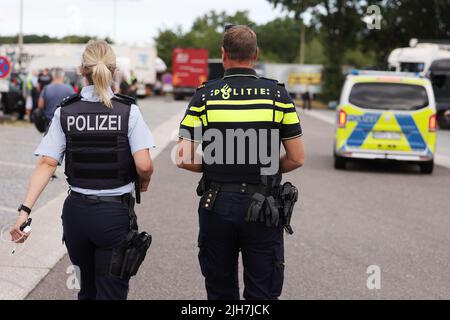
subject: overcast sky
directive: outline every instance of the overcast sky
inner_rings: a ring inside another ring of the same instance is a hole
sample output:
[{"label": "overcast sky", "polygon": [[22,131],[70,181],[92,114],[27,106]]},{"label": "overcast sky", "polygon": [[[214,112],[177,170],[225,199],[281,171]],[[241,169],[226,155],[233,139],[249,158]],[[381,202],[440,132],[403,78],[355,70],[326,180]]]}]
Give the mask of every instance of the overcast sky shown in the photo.
[{"label": "overcast sky", "polygon": [[[117,30],[116,35],[119,43],[138,44],[152,44],[158,28],[171,27],[181,25],[185,31],[191,26],[195,18],[211,10],[222,11],[232,14],[238,10],[249,10],[250,18],[257,23],[263,23],[285,14],[279,9],[274,9],[272,5],[265,0],[117,0]],[[109,36],[113,38],[113,6],[114,0],[24,0],[24,34],[45,34],[58,37],[70,34],[89,35],[101,37]],[[13,35],[19,32],[19,6],[20,0],[0,0],[0,35]]]}]

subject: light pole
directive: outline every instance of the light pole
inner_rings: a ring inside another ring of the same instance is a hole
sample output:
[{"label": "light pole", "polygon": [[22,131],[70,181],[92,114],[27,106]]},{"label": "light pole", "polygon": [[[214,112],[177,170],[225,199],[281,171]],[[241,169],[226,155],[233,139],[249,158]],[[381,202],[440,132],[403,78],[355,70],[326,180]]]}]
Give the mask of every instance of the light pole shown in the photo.
[{"label": "light pole", "polygon": [[[105,1],[112,1],[113,11],[113,17],[112,36],[112,40],[117,43],[118,42],[117,35],[117,20],[118,22],[117,15],[117,7],[118,3],[120,0],[104,0]],[[140,0],[122,0],[120,1],[130,1],[128,2],[135,1],[142,1]],[[96,0],[99,1],[101,0]]]},{"label": "light pole", "polygon": [[305,46],[305,25],[303,21],[304,20],[300,20],[301,25],[300,28],[300,44],[299,61],[302,66],[304,64]]},{"label": "light pole", "polygon": [[299,1],[298,4],[297,11],[296,9],[295,16],[298,21],[299,21],[300,25],[300,39],[299,58],[299,62],[302,66],[304,63],[304,57],[305,49],[304,51],[305,41],[305,26],[304,21],[302,16],[301,16],[305,9],[305,5],[304,1]]},{"label": "light pole", "polygon": [[20,69],[22,67],[22,63],[23,45],[23,0],[20,0],[20,21],[18,41],[19,51],[19,58],[18,56],[19,65]]},{"label": "light pole", "polygon": [[113,0],[113,42],[114,40],[117,44],[117,0]]}]

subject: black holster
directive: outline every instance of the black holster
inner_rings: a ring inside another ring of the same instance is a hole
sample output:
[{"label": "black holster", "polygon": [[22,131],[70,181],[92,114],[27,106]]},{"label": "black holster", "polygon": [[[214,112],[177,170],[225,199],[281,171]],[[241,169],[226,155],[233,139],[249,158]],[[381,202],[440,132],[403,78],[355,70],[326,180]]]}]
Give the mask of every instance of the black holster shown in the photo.
[{"label": "black holster", "polygon": [[279,210],[280,206],[275,194],[268,194],[254,193],[252,197],[252,201],[247,211],[247,214],[245,218],[245,222],[264,222],[267,227],[276,227],[279,225],[280,217],[280,212]]},{"label": "black holster", "polygon": [[282,185],[275,187],[272,194],[270,195],[258,193],[254,193],[252,197],[252,201],[247,212],[247,215],[245,219],[248,222],[265,222],[267,227],[278,227],[280,222],[283,223],[284,230],[289,234],[294,234],[290,223],[292,216],[294,206],[298,199],[298,189],[289,182],[287,182]]},{"label": "black holster", "polygon": [[202,176],[202,177],[199,181],[196,190],[197,195],[201,197],[206,192],[207,188],[206,184],[206,180],[204,176]]},{"label": "black holster", "polygon": [[138,232],[137,218],[134,209],[135,200],[131,195],[128,204],[129,208],[130,226],[130,230],[125,240],[117,247],[113,249],[111,261],[109,270],[109,274],[120,279],[127,279],[132,276],[136,275],[139,268],[145,258],[147,251],[151,245],[152,239],[151,235],[146,232]]},{"label": "black holster", "polygon": [[298,189],[289,182],[285,182],[281,187],[279,191],[279,195],[280,209],[282,213],[284,223],[284,227],[285,231],[289,234],[293,234],[293,230],[290,224],[295,204],[298,200]]}]

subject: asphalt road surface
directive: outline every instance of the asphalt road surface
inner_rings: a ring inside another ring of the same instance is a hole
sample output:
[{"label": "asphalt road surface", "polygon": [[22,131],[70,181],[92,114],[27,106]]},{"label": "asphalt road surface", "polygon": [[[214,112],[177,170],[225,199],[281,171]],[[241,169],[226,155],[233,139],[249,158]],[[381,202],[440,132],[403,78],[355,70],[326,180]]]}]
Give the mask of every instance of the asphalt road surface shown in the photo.
[{"label": "asphalt road surface", "polygon": [[[448,193],[450,189],[450,169],[437,166],[433,175],[421,175],[415,165],[356,163],[344,171],[334,171],[332,157],[333,125],[301,112],[307,156],[305,167],[284,177],[299,187],[301,194],[300,204],[296,208],[293,219],[294,235],[285,237],[286,251],[285,284],[281,299],[450,299],[450,277],[448,270],[450,259],[450,215],[448,209]],[[143,204],[137,207],[140,226],[152,234],[154,241],[139,274],[131,280],[129,299],[204,299],[206,296],[197,260],[197,198],[195,190],[199,175],[176,169],[170,155],[175,143],[171,142],[156,158],[154,174],[149,192],[143,195]],[[65,272],[71,264],[66,255],[29,295],[27,299],[75,299],[77,291],[71,287],[71,276]],[[32,152],[32,146],[39,138],[32,135],[31,128],[0,128],[1,161],[31,164],[33,160],[25,152]],[[30,172],[29,168],[0,165],[3,188],[0,203],[4,208],[13,208],[19,203]],[[154,130],[161,122],[183,109],[183,103],[150,99],[141,102],[141,108],[147,121]],[[367,267],[377,265],[381,272],[381,288],[372,290],[367,288]],[[41,203],[60,193],[64,183],[62,177],[51,183]],[[23,145],[6,142],[15,135],[23,138]],[[13,217],[12,211],[2,216]]]}]

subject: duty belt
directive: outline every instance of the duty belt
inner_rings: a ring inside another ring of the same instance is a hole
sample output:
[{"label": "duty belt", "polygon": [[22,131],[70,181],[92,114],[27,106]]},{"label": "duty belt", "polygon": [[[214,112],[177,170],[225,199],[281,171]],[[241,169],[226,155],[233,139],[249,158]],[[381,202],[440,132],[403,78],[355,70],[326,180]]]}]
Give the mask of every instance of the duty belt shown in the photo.
[{"label": "duty belt", "polygon": [[229,192],[245,194],[253,195],[254,193],[261,194],[267,196],[273,195],[274,189],[267,186],[261,184],[235,183],[223,183],[211,181],[206,181],[202,178],[199,183],[197,190],[197,194],[202,197],[201,204],[203,208],[208,210],[212,210],[214,203],[219,192]]},{"label": "duty belt", "polygon": [[211,182],[206,184],[208,189],[216,190],[223,192],[233,192],[250,194],[259,193],[266,195],[272,194],[272,188],[263,185],[255,184],[249,184],[245,183],[237,184],[223,183]]},{"label": "duty belt", "polygon": [[70,190],[69,196],[86,200],[113,203],[120,203],[125,204],[129,207],[130,227],[131,230],[138,230],[137,222],[137,218],[134,210],[135,200],[131,193],[127,193],[119,196],[105,196],[87,195],[77,192]]},{"label": "duty belt", "polygon": [[219,192],[231,192],[247,194],[251,195],[252,201],[247,211],[245,221],[250,222],[263,222],[269,227],[278,227],[280,221],[287,233],[292,234],[293,232],[290,223],[294,206],[298,199],[298,189],[289,182],[273,187],[262,184],[250,184],[244,183],[238,184],[222,183],[207,181],[203,178],[199,182],[197,190],[197,194],[202,197],[200,201],[200,205],[203,209],[211,211],[213,210],[216,199]]}]

